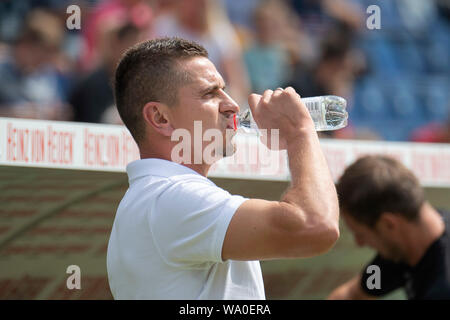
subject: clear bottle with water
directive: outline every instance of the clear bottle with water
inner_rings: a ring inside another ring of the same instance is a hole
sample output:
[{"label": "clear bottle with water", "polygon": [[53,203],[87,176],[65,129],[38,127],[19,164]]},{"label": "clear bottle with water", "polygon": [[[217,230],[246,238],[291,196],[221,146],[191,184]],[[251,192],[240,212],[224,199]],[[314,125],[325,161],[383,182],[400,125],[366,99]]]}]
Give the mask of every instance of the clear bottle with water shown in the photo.
[{"label": "clear bottle with water", "polygon": [[[346,100],[338,96],[329,95],[325,96],[302,98],[302,100],[309,111],[313,121],[314,121],[316,131],[328,131],[340,129],[346,127],[347,125],[348,114],[346,110]],[[236,131],[248,134],[258,134],[258,128],[251,114],[250,108],[248,109],[236,116],[234,120],[235,129]]]}]

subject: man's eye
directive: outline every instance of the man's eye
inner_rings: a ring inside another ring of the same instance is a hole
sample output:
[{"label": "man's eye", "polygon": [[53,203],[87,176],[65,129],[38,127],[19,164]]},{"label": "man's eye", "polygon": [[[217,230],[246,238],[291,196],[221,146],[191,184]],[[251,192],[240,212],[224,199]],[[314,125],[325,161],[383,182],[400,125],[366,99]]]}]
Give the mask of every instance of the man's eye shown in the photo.
[{"label": "man's eye", "polygon": [[206,97],[212,97],[216,95],[216,91],[212,91],[207,93],[203,96]]}]

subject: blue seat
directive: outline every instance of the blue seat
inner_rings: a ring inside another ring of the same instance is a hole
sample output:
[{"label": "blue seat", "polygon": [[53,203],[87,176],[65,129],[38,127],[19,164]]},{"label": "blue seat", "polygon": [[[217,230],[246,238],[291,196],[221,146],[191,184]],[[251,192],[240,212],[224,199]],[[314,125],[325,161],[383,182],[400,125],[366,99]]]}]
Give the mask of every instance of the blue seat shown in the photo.
[{"label": "blue seat", "polygon": [[408,141],[412,130],[423,124],[427,121],[422,105],[414,86],[407,78],[402,77],[388,81],[376,77],[372,77],[360,83],[356,86],[353,110],[349,114],[350,119],[356,127],[366,127],[378,133],[385,139],[389,141]]},{"label": "blue seat", "polygon": [[355,91],[355,96],[353,109],[352,114],[354,114],[356,119],[363,121],[370,119],[376,118],[381,119],[385,118],[388,114],[386,106],[385,98],[381,89],[378,82],[371,78],[369,78],[358,84]]},{"label": "blue seat", "polygon": [[427,68],[429,72],[440,74],[450,73],[450,59],[449,50],[448,46],[444,43],[438,40],[432,40],[421,48],[427,63]]},{"label": "blue seat", "polygon": [[379,38],[374,41],[370,43],[368,43],[365,49],[374,72],[378,74],[389,76],[400,72],[400,68],[397,61],[395,53],[392,47],[383,38]]},{"label": "blue seat", "polygon": [[450,104],[449,83],[448,79],[443,78],[439,79],[431,78],[429,81],[423,96],[424,108],[429,121],[445,122],[450,115]]},{"label": "blue seat", "polygon": [[386,119],[383,121],[373,121],[367,125],[373,130],[377,130],[375,131],[384,139],[388,141],[405,141],[409,140],[410,135],[415,126],[409,125],[402,122],[393,120]]},{"label": "blue seat", "polygon": [[395,52],[396,58],[403,73],[404,72],[409,72],[422,73],[426,71],[426,60],[418,46],[414,42],[410,41],[403,42],[394,44],[393,43],[393,47]]},{"label": "blue seat", "polygon": [[426,120],[425,115],[421,106],[414,86],[410,82],[408,78],[405,77],[391,82],[384,83],[384,93],[387,98],[388,108],[391,113],[391,118],[396,121],[402,124],[415,126],[423,124]]}]

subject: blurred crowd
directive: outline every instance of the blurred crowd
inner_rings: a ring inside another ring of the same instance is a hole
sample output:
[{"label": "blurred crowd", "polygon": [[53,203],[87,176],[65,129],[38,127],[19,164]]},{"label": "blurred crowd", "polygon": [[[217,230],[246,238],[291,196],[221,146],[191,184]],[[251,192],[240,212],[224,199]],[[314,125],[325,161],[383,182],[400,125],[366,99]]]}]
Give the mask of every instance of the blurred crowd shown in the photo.
[{"label": "blurred crowd", "polygon": [[[247,108],[247,95],[252,92],[261,93],[265,90],[292,85],[302,96],[337,95],[347,99],[350,116],[349,127],[322,135],[331,138],[405,140],[431,142],[450,142],[449,93],[449,18],[450,6],[446,0],[402,0],[382,1],[346,0],[85,0],[2,0],[0,4],[0,116],[100,123],[121,123],[114,105],[112,81],[116,64],[125,50],[137,42],[156,37],[177,36],[201,43],[209,52],[210,58],[218,68],[227,83],[227,91],[243,108]],[[381,30],[369,30],[366,25],[367,7],[372,3],[381,5]],[[80,9],[80,29],[68,29],[67,20],[74,14],[66,9],[75,3]],[[419,51],[425,48],[432,51],[428,62],[425,51],[419,60],[412,60],[413,50]],[[398,88],[388,82],[394,79],[402,85],[392,93],[384,89]],[[424,63],[423,69],[414,71],[417,63]],[[410,100],[422,111],[412,110]],[[403,84],[412,80],[415,82],[406,88]],[[414,122],[408,112],[416,113]],[[398,109],[399,118],[391,114]],[[431,105],[430,116],[426,106]],[[397,56],[397,62],[390,63]]]}]

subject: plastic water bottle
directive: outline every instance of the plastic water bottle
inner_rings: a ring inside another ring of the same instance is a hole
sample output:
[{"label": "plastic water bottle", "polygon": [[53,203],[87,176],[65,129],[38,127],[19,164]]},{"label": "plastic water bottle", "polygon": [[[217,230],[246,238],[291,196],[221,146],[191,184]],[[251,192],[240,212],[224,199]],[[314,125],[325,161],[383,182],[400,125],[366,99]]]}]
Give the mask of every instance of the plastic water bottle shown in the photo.
[{"label": "plastic water bottle", "polygon": [[[346,110],[347,101],[343,98],[338,96],[329,95],[327,96],[322,96],[302,98],[302,100],[309,111],[313,121],[314,121],[316,131],[329,131],[344,128],[347,124],[348,114]],[[254,121],[249,108],[247,110],[234,117],[234,122],[235,130],[249,134],[258,134],[258,128],[255,121]]]}]

